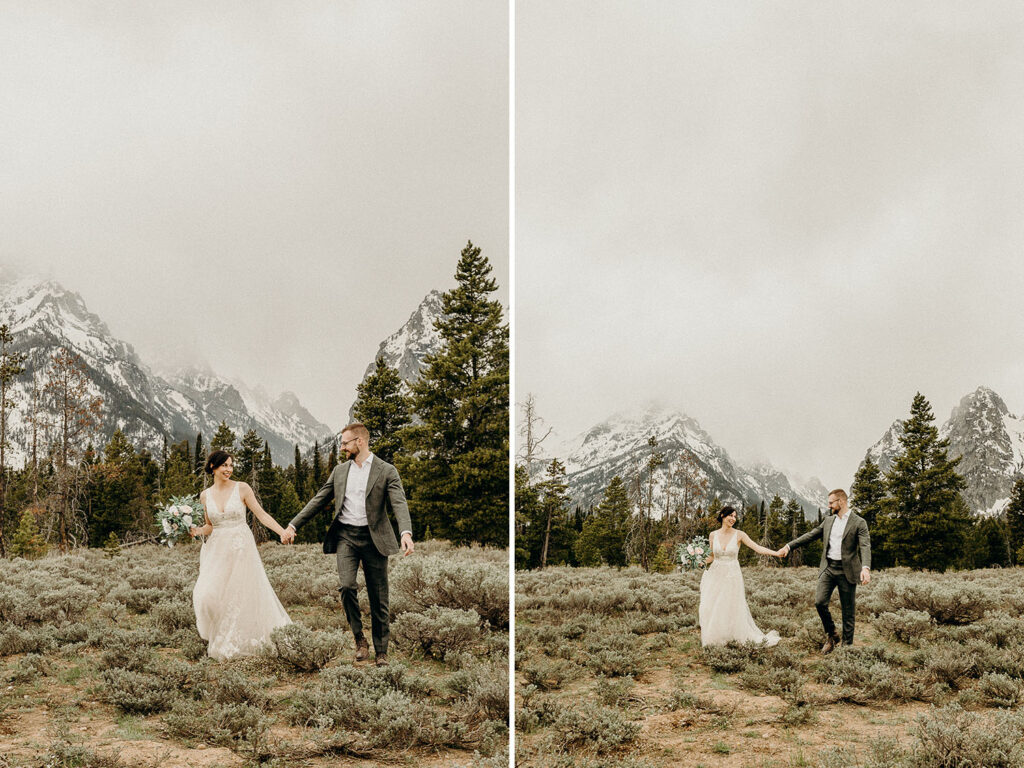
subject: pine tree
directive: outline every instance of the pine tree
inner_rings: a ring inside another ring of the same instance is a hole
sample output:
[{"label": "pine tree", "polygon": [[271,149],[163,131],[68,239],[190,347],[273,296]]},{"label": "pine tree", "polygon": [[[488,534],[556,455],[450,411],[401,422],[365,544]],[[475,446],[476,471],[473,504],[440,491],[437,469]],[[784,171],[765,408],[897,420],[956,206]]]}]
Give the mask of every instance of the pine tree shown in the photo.
[{"label": "pine tree", "polygon": [[48,547],[40,532],[31,508],[26,508],[21,515],[18,529],[13,537],[10,552],[13,557],[22,557],[26,559],[36,559],[45,555]]},{"label": "pine tree", "polygon": [[245,434],[242,439],[237,452],[235,470],[239,480],[243,480],[256,490],[259,486],[257,470],[262,459],[263,451],[263,439],[251,428]]},{"label": "pine tree", "polygon": [[626,539],[630,514],[630,506],[627,489],[621,477],[617,475],[612,478],[605,490],[603,497],[593,514],[584,521],[583,527],[575,546],[576,558],[581,565],[592,566],[603,564],[614,566],[625,566],[627,562],[626,553]]},{"label": "pine tree", "polygon": [[1013,555],[1013,565],[1024,564],[1024,477],[1018,477],[1012,487],[1009,503],[1005,511],[1006,520],[1008,529],[1009,548]]},{"label": "pine tree", "polygon": [[194,473],[199,476],[203,475],[206,456],[204,449],[203,437],[201,432],[198,432],[196,437],[194,455]]},{"label": "pine tree", "polygon": [[959,493],[966,485],[956,470],[959,459],[950,460],[947,454],[949,441],[939,439],[930,403],[918,392],[912,403],[910,416],[903,424],[903,433],[900,439],[901,451],[886,476],[886,483],[890,496],[885,501],[877,523],[896,565],[907,565],[913,568],[943,571],[954,562],[961,542],[971,527],[970,514]]},{"label": "pine tree", "polygon": [[306,474],[300,450],[296,443],[294,451],[294,477],[293,486],[298,496],[303,497],[307,496],[307,491]]},{"label": "pine tree", "polygon": [[434,534],[461,544],[472,542],[508,546],[509,361],[508,326],[504,323],[501,303],[489,298],[498,288],[491,276],[492,266],[470,242],[462,252],[456,273],[457,287],[442,295],[443,316],[434,322],[444,347],[438,353],[427,356],[421,376],[412,386],[411,403],[420,421],[402,431],[403,453],[395,458],[408,490],[414,528],[420,532],[429,526]]},{"label": "pine tree", "polygon": [[775,495],[769,505],[762,538],[759,543],[763,546],[773,550],[778,549],[789,540],[789,523],[785,514],[785,503],[780,496]]},{"label": "pine tree", "polygon": [[539,567],[543,568],[550,564],[567,564],[571,558],[574,539],[568,515],[569,499],[564,465],[554,458],[549,465],[544,480],[537,485],[540,501],[540,510],[545,522],[545,527],[540,555]]},{"label": "pine tree", "polygon": [[217,450],[223,450],[231,454],[235,454],[235,447],[236,435],[228,426],[223,419],[211,440],[210,447],[211,453]]},{"label": "pine tree", "polygon": [[312,466],[311,470],[312,488],[313,492],[318,491],[323,484],[325,477],[324,469],[322,463],[319,442],[315,441],[312,452],[311,459]]},{"label": "pine tree", "polygon": [[14,380],[25,372],[24,362],[27,358],[26,352],[12,352],[9,348],[14,339],[7,324],[1,324],[0,329],[0,557],[6,557],[7,514],[7,478],[6,449],[8,445],[7,423],[9,410],[16,404],[11,394]]},{"label": "pine tree", "polygon": [[872,563],[875,568],[882,568],[890,565],[892,561],[887,551],[885,536],[876,524],[883,507],[886,494],[885,482],[879,467],[873,461],[870,456],[866,456],[863,463],[857,472],[850,490],[850,507],[866,520],[871,539]]},{"label": "pine tree", "polygon": [[[134,447],[119,428],[113,434],[104,451],[103,459],[97,465],[92,475],[93,480],[90,489],[90,512],[88,522],[88,539],[92,546],[99,546],[108,539],[112,532],[123,538],[125,533],[148,531],[153,521],[141,466]],[[182,465],[180,451],[169,462],[179,474],[186,474],[187,465]]]},{"label": "pine tree", "polygon": [[[790,499],[784,510],[784,517],[786,521],[787,529],[777,548],[796,538],[804,532],[804,525],[805,519],[803,509],[796,499]],[[799,566],[803,564],[803,556],[805,552],[801,547],[792,552],[788,558],[772,558],[770,562],[777,565],[788,566]]]},{"label": "pine tree", "polygon": [[389,463],[394,463],[394,457],[401,449],[400,431],[411,422],[408,401],[402,390],[403,383],[397,371],[389,366],[382,357],[377,357],[375,371],[357,386],[357,399],[353,411],[355,420],[364,424],[370,432],[373,453]]},{"label": "pine tree", "polygon": [[530,484],[530,477],[524,464],[516,464],[515,469],[515,511],[515,561],[517,569],[535,568],[539,564],[540,538],[544,527],[541,523],[540,503],[539,494],[536,488]]}]

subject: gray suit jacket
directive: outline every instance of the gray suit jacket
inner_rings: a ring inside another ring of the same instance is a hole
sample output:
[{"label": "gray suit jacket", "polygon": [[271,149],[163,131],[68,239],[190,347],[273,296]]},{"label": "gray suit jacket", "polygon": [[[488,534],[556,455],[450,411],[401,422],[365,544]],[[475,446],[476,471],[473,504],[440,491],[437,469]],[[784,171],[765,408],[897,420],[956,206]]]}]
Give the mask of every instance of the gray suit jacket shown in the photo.
[{"label": "gray suit jacket", "polygon": [[[845,576],[850,583],[857,584],[862,567],[870,567],[871,562],[869,533],[865,519],[851,511],[847,511],[849,516],[841,543],[841,559]],[[820,537],[824,543],[819,575],[828,567],[827,556],[829,538],[836,516],[831,514],[824,518],[820,525],[789,543],[790,549],[795,549]]]},{"label": "gray suit jacket", "polygon": [[[378,551],[385,556],[395,554],[401,550],[388,516],[389,511],[394,515],[401,531],[411,531],[412,527],[404,490],[396,468],[374,455],[366,488],[366,511],[370,535]],[[335,466],[327,480],[317,493],[289,523],[297,530],[307,520],[333,501],[334,517],[323,542],[323,551],[328,554],[336,552],[340,534],[340,515],[344,498],[349,470],[353,462],[349,460]]]}]

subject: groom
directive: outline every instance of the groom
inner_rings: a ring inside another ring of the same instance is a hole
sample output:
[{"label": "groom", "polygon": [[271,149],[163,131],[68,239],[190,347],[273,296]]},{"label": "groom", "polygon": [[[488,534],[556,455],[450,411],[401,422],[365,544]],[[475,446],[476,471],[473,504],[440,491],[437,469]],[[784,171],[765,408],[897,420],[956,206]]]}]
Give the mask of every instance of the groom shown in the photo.
[{"label": "groom", "polygon": [[[369,431],[362,423],[351,423],[341,432],[341,447],[348,460],[338,464],[320,490],[290,522],[281,541],[291,543],[298,527],[333,501],[334,518],[326,534],[323,545],[324,554],[336,553],[342,603],[356,642],[356,661],[366,660],[369,655],[368,644],[364,636],[356,587],[357,568],[362,563],[370,606],[372,635],[377,667],[386,665],[389,637],[388,556],[401,551],[407,556],[413,553],[412,527],[402,483],[395,467],[372,454],[369,449]],[[390,509],[402,530],[400,548],[387,513]]]},{"label": "groom", "polygon": [[[854,633],[855,609],[855,597],[858,575],[861,583],[866,584],[870,582],[870,540],[866,520],[849,510],[847,494],[840,488],[829,493],[828,504],[831,513],[817,527],[785,545],[777,553],[784,558],[790,551],[820,537],[824,543],[815,602],[826,636],[826,641],[822,648],[823,654],[830,654],[839,644],[852,645]],[[843,633],[841,642],[829,610],[831,595],[838,586],[840,597]]]}]

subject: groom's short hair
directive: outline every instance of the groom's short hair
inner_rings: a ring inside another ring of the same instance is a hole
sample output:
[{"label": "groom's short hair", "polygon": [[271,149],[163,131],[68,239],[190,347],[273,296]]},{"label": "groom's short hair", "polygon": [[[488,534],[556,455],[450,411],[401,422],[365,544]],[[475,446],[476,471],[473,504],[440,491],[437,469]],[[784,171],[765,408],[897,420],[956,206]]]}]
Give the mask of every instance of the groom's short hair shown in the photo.
[{"label": "groom's short hair", "polygon": [[842,489],[837,489],[830,491],[829,496],[836,496],[845,501],[848,497],[847,493]]},{"label": "groom's short hair", "polygon": [[352,432],[358,437],[368,440],[370,435],[368,428],[363,424],[358,422],[354,422],[342,428],[342,433],[347,432]]}]

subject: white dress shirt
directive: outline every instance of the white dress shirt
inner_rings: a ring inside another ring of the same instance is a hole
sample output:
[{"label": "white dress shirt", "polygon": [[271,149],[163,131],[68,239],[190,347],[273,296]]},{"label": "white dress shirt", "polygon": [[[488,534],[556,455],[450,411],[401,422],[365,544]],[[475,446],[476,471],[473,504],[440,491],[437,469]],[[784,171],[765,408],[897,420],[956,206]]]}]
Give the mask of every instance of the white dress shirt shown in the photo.
[{"label": "white dress shirt", "polygon": [[361,466],[353,460],[348,472],[345,493],[339,520],[343,523],[354,526],[368,526],[366,511],[366,495],[367,485],[374,456],[371,452]]},{"label": "white dress shirt", "polygon": [[841,560],[841,543],[850,514],[848,510],[847,513],[841,517],[837,515],[830,532],[827,558],[834,560]]},{"label": "white dress shirt", "polygon": [[[361,466],[353,460],[347,476],[345,494],[339,519],[343,523],[354,526],[368,526],[368,521],[366,513],[366,494],[370,470],[374,456],[371,452]],[[402,531],[401,535],[409,534],[411,537],[411,531]]]}]

